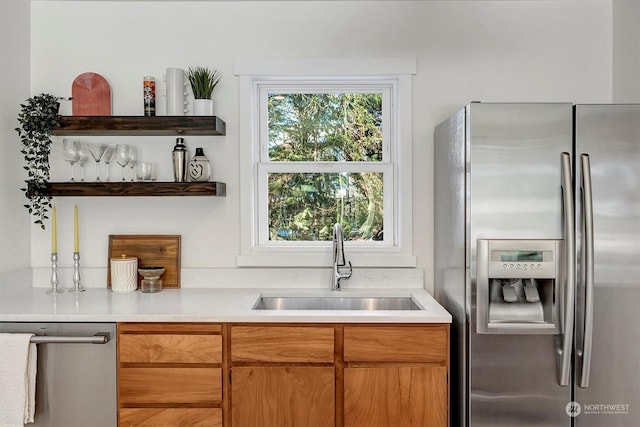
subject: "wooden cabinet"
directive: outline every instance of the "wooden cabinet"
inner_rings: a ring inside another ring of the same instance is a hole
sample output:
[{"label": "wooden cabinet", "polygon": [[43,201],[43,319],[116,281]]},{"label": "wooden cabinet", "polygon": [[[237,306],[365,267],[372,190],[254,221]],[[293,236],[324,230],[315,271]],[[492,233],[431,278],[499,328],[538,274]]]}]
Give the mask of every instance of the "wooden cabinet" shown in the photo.
[{"label": "wooden cabinet", "polygon": [[223,426],[223,344],[222,325],[217,324],[135,323],[118,324],[118,389],[119,427],[142,426]]},{"label": "wooden cabinet", "polygon": [[448,407],[449,327],[444,325],[364,326],[344,326],[344,427],[444,427],[448,426]]},{"label": "wooden cabinet", "polygon": [[230,394],[232,427],[264,426],[269,427],[448,427],[449,389],[448,381],[449,363],[449,326],[445,324],[429,325],[262,325],[232,325],[230,342],[231,390]]},{"label": "wooden cabinet", "polygon": [[231,339],[231,415],[233,427],[335,427],[335,383],[334,350],[335,331],[333,327],[317,326],[238,325],[230,327]]},{"label": "wooden cabinet", "polygon": [[332,366],[244,366],[232,368],[231,404],[232,423],[233,427],[295,427],[335,427],[335,372]]},{"label": "wooden cabinet", "polygon": [[125,323],[118,325],[118,387],[119,427],[173,427],[178,426],[205,427],[447,427],[449,423],[449,324],[281,324]]},{"label": "wooden cabinet", "polygon": [[344,427],[389,427],[393,426],[414,427],[448,426],[448,401],[447,368],[443,366],[377,366],[375,367],[347,367],[344,371]]}]

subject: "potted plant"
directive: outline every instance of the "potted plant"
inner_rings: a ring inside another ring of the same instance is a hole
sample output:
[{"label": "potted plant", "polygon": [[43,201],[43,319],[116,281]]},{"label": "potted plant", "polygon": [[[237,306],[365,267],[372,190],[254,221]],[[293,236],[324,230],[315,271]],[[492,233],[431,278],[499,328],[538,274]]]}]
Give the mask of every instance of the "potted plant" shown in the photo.
[{"label": "potted plant", "polygon": [[206,67],[197,66],[195,67],[190,67],[187,73],[187,77],[190,83],[194,96],[194,115],[213,115],[213,108],[212,93],[222,77],[222,73],[215,69],[210,69]]},{"label": "potted plant", "polygon": [[24,167],[27,172],[26,188],[22,188],[29,202],[24,205],[36,219],[34,223],[39,225],[43,230],[45,226],[44,220],[48,219],[47,213],[51,205],[51,197],[45,194],[50,175],[49,158],[52,140],[51,141],[52,130],[60,124],[59,103],[63,98],[43,93],[26,100],[22,105],[18,118],[20,126],[16,128],[22,143],[22,152],[26,163]]}]

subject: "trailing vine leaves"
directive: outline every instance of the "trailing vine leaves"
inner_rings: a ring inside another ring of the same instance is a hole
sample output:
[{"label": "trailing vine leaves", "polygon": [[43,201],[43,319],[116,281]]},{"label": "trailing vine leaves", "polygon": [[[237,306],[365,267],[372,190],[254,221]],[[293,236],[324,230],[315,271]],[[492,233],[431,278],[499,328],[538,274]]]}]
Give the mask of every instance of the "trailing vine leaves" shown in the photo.
[{"label": "trailing vine leaves", "polygon": [[21,105],[21,110],[18,116],[19,127],[15,129],[18,133],[22,143],[22,152],[26,163],[24,167],[28,174],[26,182],[27,186],[21,190],[25,192],[28,202],[25,206],[30,214],[35,217],[34,223],[45,229],[45,222],[49,208],[51,208],[51,196],[46,195],[46,190],[50,175],[49,157],[52,143],[51,136],[53,128],[60,124],[59,107],[59,102],[62,98],[43,93],[28,99]]}]

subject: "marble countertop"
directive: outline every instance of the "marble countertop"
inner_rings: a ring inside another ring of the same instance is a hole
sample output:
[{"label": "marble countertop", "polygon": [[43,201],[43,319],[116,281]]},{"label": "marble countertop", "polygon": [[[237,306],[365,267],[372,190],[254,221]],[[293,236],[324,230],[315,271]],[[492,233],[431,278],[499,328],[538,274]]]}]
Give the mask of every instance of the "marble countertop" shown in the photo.
[{"label": "marble countertop", "polygon": [[[161,292],[149,294],[138,291],[126,293],[116,293],[104,288],[92,288],[80,293],[66,292],[54,295],[46,294],[46,288],[30,287],[3,296],[0,300],[0,322],[306,322],[329,323],[451,323],[451,316],[426,290],[417,288],[401,289],[356,289],[337,292],[320,289],[287,289],[199,288],[165,289]],[[252,310],[260,296],[354,297],[363,296],[381,296],[412,297],[423,310],[382,310],[378,311],[354,310]]]}]

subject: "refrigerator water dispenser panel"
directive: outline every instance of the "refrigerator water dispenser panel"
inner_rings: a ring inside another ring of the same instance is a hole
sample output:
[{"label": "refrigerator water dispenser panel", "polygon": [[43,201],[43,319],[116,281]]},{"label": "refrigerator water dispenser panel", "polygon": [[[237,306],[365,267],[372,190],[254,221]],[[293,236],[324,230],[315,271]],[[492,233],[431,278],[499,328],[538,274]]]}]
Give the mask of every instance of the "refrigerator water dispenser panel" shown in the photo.
[{"label": "refrigerator water dispenser panel", "polygon": [[477,315],[477,332],[483,334],[561,334],[560,311],[561,293],[563,278],[563,271],[561,267],[563,240],[493,240],[479,239],[477,253],[477,274],[476,293]]}]

